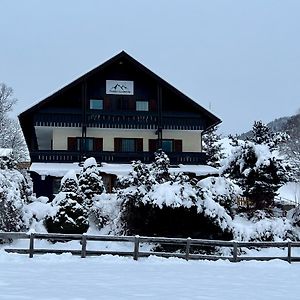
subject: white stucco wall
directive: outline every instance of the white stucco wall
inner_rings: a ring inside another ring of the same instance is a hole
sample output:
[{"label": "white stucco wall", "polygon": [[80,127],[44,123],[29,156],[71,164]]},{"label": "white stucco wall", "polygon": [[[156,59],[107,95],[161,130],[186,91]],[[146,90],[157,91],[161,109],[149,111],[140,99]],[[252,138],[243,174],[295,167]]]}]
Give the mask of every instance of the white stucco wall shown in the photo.
[{"label": "white stucco wall", "polygon": [[[111,129],[91,128],[87,128],[87,137],[99,137],[103,138],[103,151],[114,151],[114,138],[139,138],[143,137],[143,145],[144,151],[149,151],[149,139],[156,139],[157,135],[155,134],[155,130],[133,129]],[[163,130],[162,134],[164,139],[181,139],[183,142],[183,152],[197,152],[201,151],[201,131],[189,131],[167,130]],[[81,137],[81,128],[53,128],[53,150],[67,150],[67,137]]]}]

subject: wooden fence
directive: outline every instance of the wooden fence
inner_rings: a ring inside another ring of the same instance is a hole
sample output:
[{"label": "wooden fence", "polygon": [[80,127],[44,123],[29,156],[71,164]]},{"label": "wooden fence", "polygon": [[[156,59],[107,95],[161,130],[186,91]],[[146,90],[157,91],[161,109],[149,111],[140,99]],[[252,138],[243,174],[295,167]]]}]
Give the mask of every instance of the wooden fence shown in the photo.
[{"label": "wooden fence", "polygon": [[[138,260],[138,258],[153,255],[166,258],[173,257],[182,258],[188,260],[228,260],[232,262],[238,262],[244,260],[248,261],[253,260],[266,261],[274,259],[278,259],[290,262],[300,262],[300,256],[292,256],[292,248],[300,247],[300,242],[247,242],[229,241],[182,238],[149,237],[141,236],[118,236],[78,234],[64,234],[32,233],[30,234],[18,232],[0,232],[0,240],[6,240],[29,239],[29,246],[27,249],[15,248],[11,248],[11,244],[8,246],[3,245],[4,250],[9,253],[29,254],[30,259],[36,254],[43,254],[52,253],[56,254],[69,253],[80,256],[84,258],[87,256],[95,256],[109,254],[109,255],[132,256],[134,260]],[[55,249],[45,249],[35,248],[35,240],[40,240],[63,241],[71,241],[75,240],[80,241],[81,246],[79,250]],[[93,250],[88,250],[88,241],[128,242],[132,244],[132,251]],[[278,248],[287,249],[285,256],[244,256],[242,249],[254,248]],[[144,243],[153,244],[160,244],[177,246],[181,246],[185,250],[183,253],[175,252],[164,252],[142,251],[140,245]],[[195,247],[225,247],[230,249],[231,256],[194,254],[191,250]]]}]

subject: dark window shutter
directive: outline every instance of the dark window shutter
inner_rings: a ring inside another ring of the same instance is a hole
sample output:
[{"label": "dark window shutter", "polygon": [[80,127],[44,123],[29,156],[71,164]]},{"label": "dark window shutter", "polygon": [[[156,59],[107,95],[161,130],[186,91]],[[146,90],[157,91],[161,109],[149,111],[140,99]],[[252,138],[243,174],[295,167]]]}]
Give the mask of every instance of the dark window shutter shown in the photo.
[{"label": "dark window shutter", "polygon": [[128,107],[130,111],[135,111],[136,109],[135,105],[136,107],[136,102],[134,98],[130,98],[128,99],[129,103]]},{"label": "dark window shutter", "polygon": [[182,152],[182,140],[174,140],[174,152]]},{"label": "dark window shutter", "polygon": [[152,111],[157,111],[157,104],[156,100],[152,99],[150,99],[149,104],[149,110]]},{"label": "dark window shutter", "polygon": [[114,138],[114,151],[117,152],[121,152],[121,147],[122,139],[120,138]]},{"label": "dark window shutter", "polygon": [[105,96],[104,99],[104,105],[103,103],[104,110],[109,111],[111,107],[110,104],[110,98],[107,96]]},{"label": "dark window shutter", "polygon": [[93,150],[96,151],[103,151],[103,138],[94,138],[93,143]]},{"label": "dark window shutter", "polygon": [[136,152],[143,152],[143,139],[141,138],[136,138],[135,141],[135,148]]},{"label": "dark window shutter", "polygon": [[152,153],[156,152],[158,147],[158,143],[157,139],[149,139],[149,152],[153,152]]},{"label": "dark window shutter", "polygon": [[68,137],[67,146],[68,150],[71,151],[76,151],[77,149],[77,142],[76,137]]}]

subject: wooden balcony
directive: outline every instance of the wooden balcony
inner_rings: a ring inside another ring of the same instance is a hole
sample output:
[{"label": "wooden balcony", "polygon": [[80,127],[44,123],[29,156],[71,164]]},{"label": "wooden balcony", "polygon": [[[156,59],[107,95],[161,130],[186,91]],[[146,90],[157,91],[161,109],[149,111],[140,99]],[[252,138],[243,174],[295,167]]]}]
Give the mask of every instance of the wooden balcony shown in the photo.
[{"label": "wooden balcony", "polygon": [[[99,113],[87,113],[85,122],[87,127],[102,128],[111,128],[134,129],[157,129],[159,121],[158,119],[158,115],[153,113],[146,113],[136,112],[132,113],[128,112],[112,112],[108,113],[103,112]],[[81,127],[83,123],[82,115],[78,113],[68,113],[57,112],[53,113],[41,113],[34,116],[34,125],[37,126],[62,127]],[[161,123],[162,129],[179,130],[202,130],[207,127],[205,121],[192,114],[188,115],[179,113],[171,113],[162,115]]]},{"label": "wooden balcony", "polygon": [[[140,160],[145,163],[151,163],[154,159],[154,154],[151,152],[113,152],[109,151],[97,152],[90,152],[86,153],[66,151],[50,150],[42,150],[38,151],[34,151],[30,152],[31,162],[43,162],[47,163],[56,162],[65,162],[82,162],[86,158],[90,157],[94,157],[99,163],[103,162],[112,163],[130,163],[134,160]],[[206,154],[203,152],[173,152],[168,154],[171,164],[177,165],[178,164],[185,164],[206,165]]]}]

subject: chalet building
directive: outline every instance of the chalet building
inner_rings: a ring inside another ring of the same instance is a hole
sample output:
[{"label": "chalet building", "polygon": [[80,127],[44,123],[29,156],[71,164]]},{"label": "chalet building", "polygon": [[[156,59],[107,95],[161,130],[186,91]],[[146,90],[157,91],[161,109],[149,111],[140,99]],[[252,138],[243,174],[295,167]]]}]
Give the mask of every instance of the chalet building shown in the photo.
[{"label": "chalet building", "polygon": [[[201,147],[201,136],[209,128],[221,122],[218,118],[172,86],[123,51],[120,53],[30,108],[19,115],[20,122],[29,150],[32,164],[31,169],[37,194],[51,195],[55,191],[61,170],[67,169],[67,165],[71,167],[81,162],[87,157],[94,156],[99,163],[114,164],[129,164],[133,160],[140,160],[146,163],[152,161],[156,150],[162,148],[169,156],[172,165],[204,165],[206,159]],[[50,174],[47,170],[54,170]]]}]

